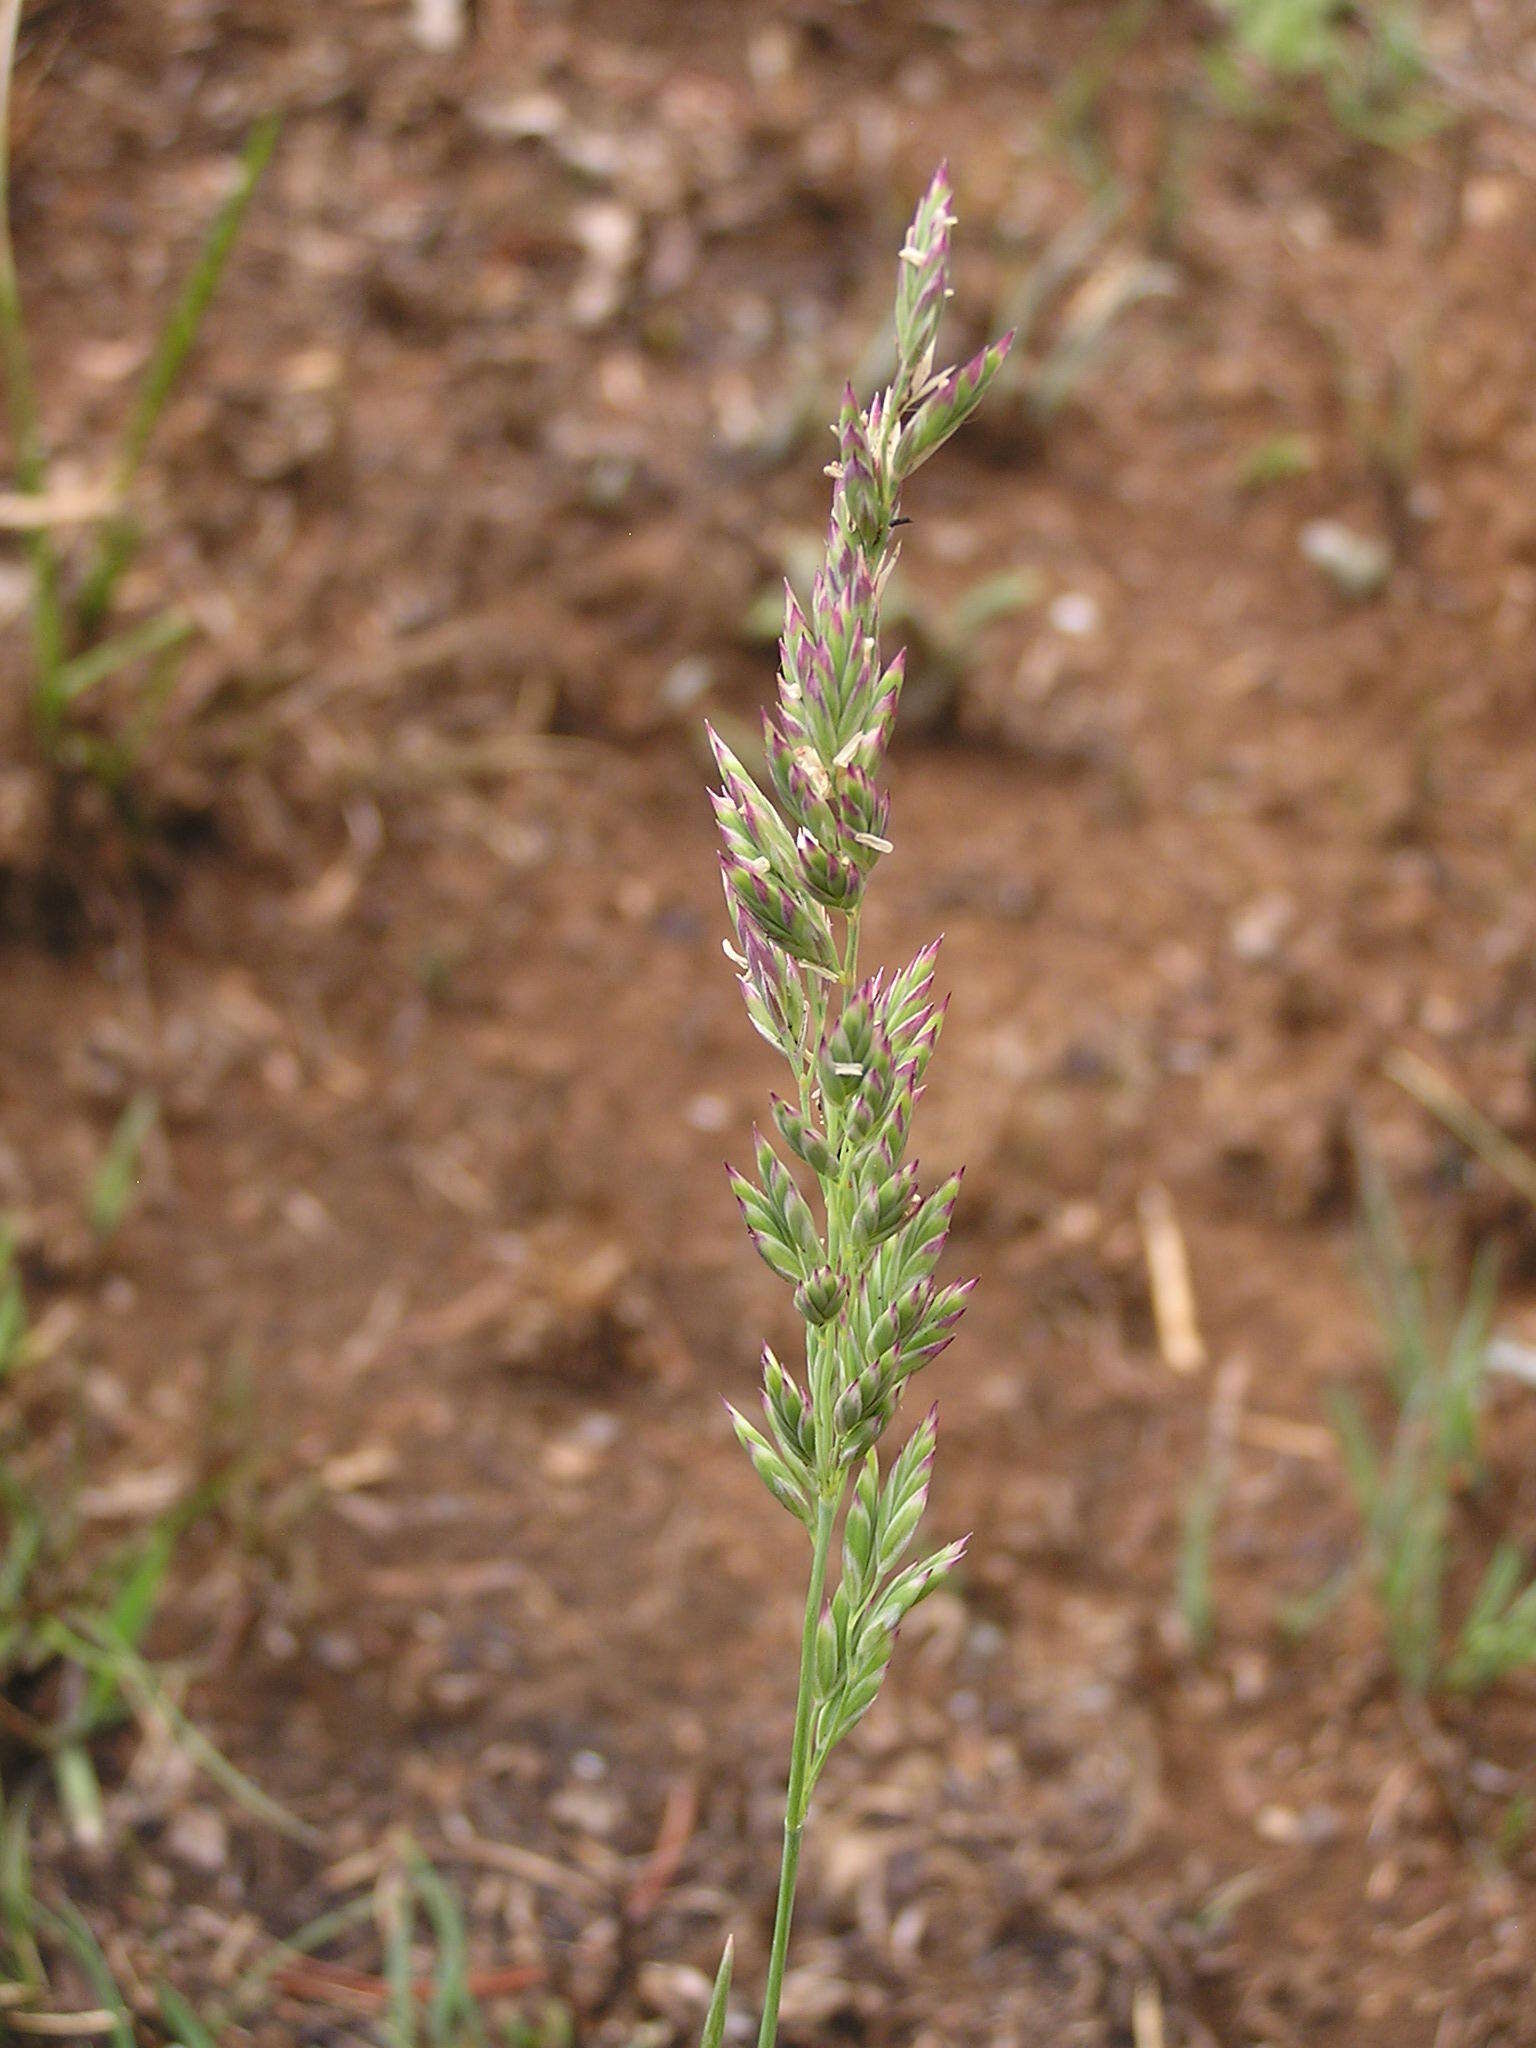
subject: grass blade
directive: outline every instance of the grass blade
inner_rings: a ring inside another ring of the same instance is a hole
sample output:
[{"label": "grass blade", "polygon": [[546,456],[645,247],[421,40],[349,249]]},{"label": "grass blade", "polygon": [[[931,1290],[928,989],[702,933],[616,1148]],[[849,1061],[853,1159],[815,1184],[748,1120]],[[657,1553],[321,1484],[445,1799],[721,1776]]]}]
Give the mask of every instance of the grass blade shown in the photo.
[{"label": "grass blade", "polygon": [[16,1614],[33,1570],[43,1551],[47,1531],[39,1504],[13,1474],[0,1467],[0,1499],[9,1521],[9,1535],[4,1558],[0,1562],[0,1617],[10,1618]]},{"label": "grass blade", "polygon": [[38,1905],[36,1910],[39,1927],[68,1949],[86,1977],[97,2000],[113,2019],[109,2037],[113,2048],[136,2048],[133,2024],[128,2008],[111,1970],[85,1919],[71,1902],[65,1900],[57,1910]]},{"label": "grass blade", "polygon": [[[282,123],[275,113],[258,122],[245,142],[236,183],[213,220],[197,260],[158,337],[120,447],[114,481],[119,500],[124,499],[137,472],[158,419],[193,346],[230,255],[257,184],[275,148]],[[79,609],[82,628],[88,633],[101,621],[136,546],[136,528],[125,513],[107,523],[82,592]]]},{"label": "grass blade", "polygon": [[724,2033],[733,1968],[733,1937],[728,1937],[717,1974],[701,2038],[700,2048],[720,2048]]},{"label": "grass blade", "polygon": [[268,1981],[291,1957],[312,1954],[337,1936],[374,1916],[374,1901],[371,1894],[365,1894],[317,1917],[271,1948],[237,1980],[230,1995],[229,2010],[237,2016],[250,2012],[265,1996]]},{"label": "grass blade", "polygon": [[1378,1456],[1358,1404],[1346,1389],[1331,1390],[1328,1406],[1345,1465],[1347,1475],[1364,1523],[1372,1531],[1379,1529],[1383,1491]]},{"label": "grass blade", "polygon": [[408,1860],[417,1896],[433,1930],[437,1946],[429,2020],[434,2048],[454,2048],[466,2041],[478,2048],[486,2040],[477,2003],[469,1989],[467,1940],[460,1903],[433,1865],[412,1849]]},{"label": "grass blade", "polygon": [[9,1232],[0,1226],[0,1381],[19,1361],[27,1327],[26,1305],[16,1265],[13,1243]]},{"label": "grass blade", "polygon": [[1383,1062],[1383,1072],[1436,1117],[1463,1143],[1531,1203],[1536,1206],[1536,1158],[1521,1148],[1478,1110],[1444,1075],[1408,1048],[1396,1048]]},{"label": "grass blade", "polygon": [[[108,1612],[105,1624],[113,1636],[129,1647],[137,1647],[151,1621],[172,1556],[178,1532],[169,1521],[163,1521],[151,1531],[138,1556],[131,1565]],[[119,1691],[115,1678],[99,1667],[94,1673],[75,1724],[80,1734],[87,1737],[114,1718],[113,1705]]]},{"label": "grass blade", "polygon": [[103,1840],[105,1829],[103,1799],[95,1767],[86,1749],[78,1742],[69,1742],[54,1754],[53,1763],[56,1785],[70,1835],[83,1848],[94,1848]]},{"label": "grass blade", "polygon": [[313,1844],[318,1838],[314,1829],[288,1811],[248,1778],[180,1711],[143,1659],[125,1644],[107,1638],[95,1617],[73,1616],[70,1625],[55,1623],[46,1633],[57,1649],[89,1669],[108,1672],[141,1718],[163,1720],[186,1755],[227,1794],[259,1820],[299,1842]]},{"label": "grass blade", "polygon": [[1336,1569],[1318,1588],[1284,1602],[1277,1619],[1283,1633],[1290,1641],[1300,1641],[1312,1632],[1339,1606],[1355,1582],[1357,1570],[1355,1562],[1351,1561]]},{"label": "grass blade", "polygon": [[392,2048],[417,2048],[416,2012],[411,1949],[414,1895],[398,1871],[386,1871],[375,1890],[375,1907],[384,1949],[384,1974],[388,1992],[388,2010],[382,2029]]},{"label": "grass blade", "polygon": [[167,1983],[157,1983],[157,1995],[162,2021],[173,2033],[173,2048],[218,2048],[215,2036],[201,2020],[185,1998]]},{"label": "grass blade", "polygon": [[1215,1635],[1215,1610],[1211,1579],[1211,1555],[1222,1490],[1213,1474],[1207,1470],[1189,1491],[1182,1514],[1177,1570],[1177,1601],[1193,1650],[1202,1657],[1210,1648]]},{"label": "grass blade", "polygon": [[56,687],[61,705],[69,705],[131,663],[159,655],[183,644],[194,632],[194,622],[187,614],[171,608],[134,627],[97,643],[62,666]]},{"label": "grass blade", "polygon": [[139,1164],[143,1146],[158,1117],[158,1101],[154,1094],[146,1090],[134,1096],[120,1118],[92,1184],[88,1208],[91,1225],[100,1238],[109,1238],[123,1222],[137,1185]]},{"label": "grass blade", "polygon": [[36,1785],[34,1778],[5,1806],[0,1822],[0,1915],[9,1949],[11,1967],[20,1979],[34,1985],[43,1985],[46,1976],[33,1933],[35,1910],[31,1873],[30,1824]]}]

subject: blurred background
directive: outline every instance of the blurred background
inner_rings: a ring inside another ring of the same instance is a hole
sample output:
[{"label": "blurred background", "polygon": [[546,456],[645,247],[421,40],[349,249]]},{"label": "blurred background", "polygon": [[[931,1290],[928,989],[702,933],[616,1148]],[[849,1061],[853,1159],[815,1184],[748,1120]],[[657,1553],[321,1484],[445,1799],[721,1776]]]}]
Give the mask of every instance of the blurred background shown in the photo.
[{"label": "blurred background", "polygon": [[686,2043],[729,1928],[746,1988],[761,1982],[792,1699],[803,1548],[735,1448],[721,1407],[796,1330],[722,1183],[775,1077],[725,966],[701,720],[745,741],[772,686],[782,582],[815,558],[840,380],[880,378],[896,250],[916,195],[947,154],[960,218],[949,355],[1016,321],[1024,339],[978,418],[914,487],[888,636],[913,650],[868,957],[903,958],[942,928],[952,1014],[923,1109],[925,1170],[968,1164],[953,1261],[983,1279],[960,1340],[929,1376],[944,1419],[933,1526],[975,1536],[962,1576],[912,1617],[883,1699],[818,1794],[784,2015],[791,2043],[1469,2048],[1532,2043],[1536,1480],[1536,807],[1536,24],[1523,0],[913,0],[752,5],[570,0],[34,0],[19,19],[1,313],[11,426],[0,514],[0,1931],[0,2031],[130,2043]]}]

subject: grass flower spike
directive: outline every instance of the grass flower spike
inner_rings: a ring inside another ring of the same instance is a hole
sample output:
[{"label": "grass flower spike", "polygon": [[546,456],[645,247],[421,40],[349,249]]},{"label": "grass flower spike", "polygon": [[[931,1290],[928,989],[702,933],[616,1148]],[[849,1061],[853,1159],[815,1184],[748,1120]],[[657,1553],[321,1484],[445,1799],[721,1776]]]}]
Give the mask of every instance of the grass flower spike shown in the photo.
[{"label": "grass flower spike", "polygon": [[[811,1552],[779,1890],[759,2042],[775,2042],[801,1842],[811,1794],[833,1748],[875,1702],[902,1618],[959,1560],[959,1543],[906,1563],[926,1502],[937,1428],[931,1411],[882,1475],[877,1443],[895,1415],[908,1381],[951,1340],[971,1285],[934,1281],[960,1185],[957,1173],[925,1196],[906,1154],[912,1119],[945,1011],[933,997],[935,945],[895,972],[858,978],[860,915],[869,878],[888,842],[888,798],[878,781],[902,694],[903,656],[884,665],[879,644],[880,601],[896,560],[900,486],[971,413],[1009,351],[1009,334],[960,367],[933,371],[937,332],[948,289],[951,188],[942,165],[920,203],[900,255],[895,312],[897,366],[892,383],[863,409],[848,386],[839,418],[827,549],[805,609],[787,589],[777,705],[764,721],[767,792],[711,730],[721,789],[712,797],[722,839],[721,872],[735,941],[727,945],[754,1028],[783,1055],[792,1075],[789,1099],[772,1098],[773,1139],[755,1133],[755,1179],[732,1170],[731,1183],[756,1250],[790,1287],[805,1328],[804,1385],[768,1350],[763,1351],[763,1427],[731,1410],[739,1441],[773,1497],[807,1528]],[[727,1950],[706,2024],[703,2048],[719,2048],[731,1967]],[[842,1517],[841,1556],[832,1585],[834,1537]]]}]

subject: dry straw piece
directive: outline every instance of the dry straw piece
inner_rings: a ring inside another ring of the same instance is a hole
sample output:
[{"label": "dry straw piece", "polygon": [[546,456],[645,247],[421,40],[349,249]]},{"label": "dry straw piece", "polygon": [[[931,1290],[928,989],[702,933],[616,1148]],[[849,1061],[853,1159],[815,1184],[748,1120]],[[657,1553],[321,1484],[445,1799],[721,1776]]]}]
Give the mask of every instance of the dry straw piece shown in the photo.
[{"label": "dry straw piece", "polygon": [[[777,706],[763,721],[771,796],[711,730],[722,789],[712,797],[723,843],[721,867],[735,944],[727,944],[753,1025],[789,1064],[790,1099],[771,1098],[780,1143],[816,1185],[820,1215],[770,1138],[756,1133],[756,1180],[732,1171],[731,1182],[759,1254],[789,1284],[806,1327],[803,1384],[766,1348],[763,1354],[764,1429],[732,1409],[734,1429],[768,1491],[807,1528],[812,1547],[786,1804],[783,1861],[758,2043],[775,2043],[800,1847],[812,1792],[831,1751],[876,1699],[902,1618],[960,1559],[962,1542],[906,1563],[924,1510],[937,1433],[930,1412],[882,1476],[876,1445],[912,1377],[950,1341],[972,1284],[935,1281],[961,1176],[922,1196],[904,1152],[945,1008],[932,997],[936,944],[895,972],[858,979],[860,912],[871,871],[888,844],[888,797],[877,781],[899,708],[904,657],[883,666],[879,646],[880,600],[896,560],[900,486],[971,413],[1009,351],[1011,332],[959,367],[933,371],[936,336],[948,288],[951,187],[941,165],[919,205],[900,255],[895,313],[898,364],[892,383],[862,410],[850,385],[843,396],[826,552],[805,609],[787,589]],[[704,2029],[703,2048],[720,2048],[732,1970],[728,1945]],[[834,1534],[842,1514],[841,1566],[829,1591]]]}]

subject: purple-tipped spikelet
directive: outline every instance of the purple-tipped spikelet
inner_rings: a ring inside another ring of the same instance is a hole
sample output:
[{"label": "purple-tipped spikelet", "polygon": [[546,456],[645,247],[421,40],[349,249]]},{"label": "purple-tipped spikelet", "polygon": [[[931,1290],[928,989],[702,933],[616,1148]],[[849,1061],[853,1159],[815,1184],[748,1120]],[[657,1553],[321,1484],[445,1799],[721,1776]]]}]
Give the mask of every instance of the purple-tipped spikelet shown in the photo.
[{"label": "purple-tipped spikelet", "polygon": [[[771,1100],[774,1141],[754,1130],[756,1181],[727,1168],[750,1238],[771,1270],[789,1284],[806,1335],[803,1383],[766,1348],[761,1361],[765,1433],[731,1407],[732,1426],[767,1489],[808,1530],[813,1550],[786,1826],[795,1842],[826,1756],[876,1698],[901,1620],[961,1559],[963,1541],[904,1564],[926,1507],[938,1425],[931,1410],[882,1476],[876,1444],[893,1419],[907,1382],[950,1343],[974,1282],[935,1281],[960,1189],[956,1171],[924,1197],[905,1149],[947,1006],[933,995],[937,940],[892,974],[858,974],[859,922],[871,873],[889,848],[890,800],[880,781],[906,678],[904,651],[882,659],[879,608],[896,560],[902,486],[973,410],[1008,352],[1009,335],[957,366],[933,368],[949,283],[952,191],[942,164],[922,196],[899,256],[895,310],[896,366],[890,385],[864,404],[845,386],[838,419],[825,553],[807,594],[786,587],[776,703],[763,715],[764,786],[711,727],[721,874],[733,937],[726,945],[752,1024],[789,1064],[793,1086]],[[786,1856],[759,2048],[774,2044],[795,1866]],[[717,1981],[704,2048],[720,2048],[730,1958]],[[828,1594],[833,1530],[846,1499],[840,1573]]]}]

